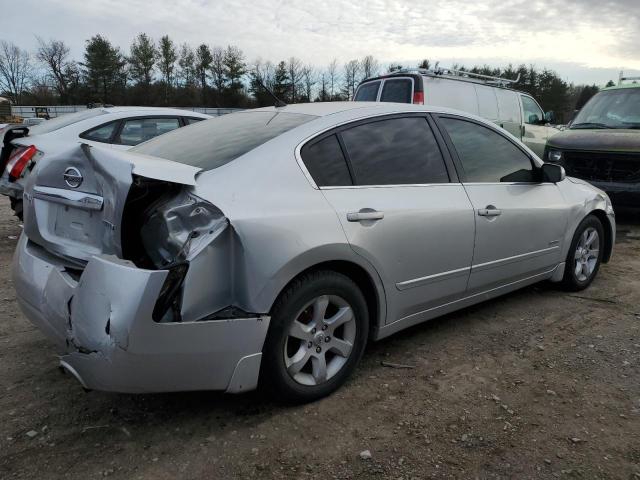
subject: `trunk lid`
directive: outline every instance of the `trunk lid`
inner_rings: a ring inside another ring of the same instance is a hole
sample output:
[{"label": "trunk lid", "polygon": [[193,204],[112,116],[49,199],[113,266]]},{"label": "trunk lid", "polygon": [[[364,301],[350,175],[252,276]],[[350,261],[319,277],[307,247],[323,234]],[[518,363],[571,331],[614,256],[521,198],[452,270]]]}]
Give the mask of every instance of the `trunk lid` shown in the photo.
[{"label": "trunk lid", "polygon": [[185,185],[195,185],[195,176],[201,169],[170,161],[142,155],[79,144],[64,151],[47,157],[47,161],[38,163],[26,183],[24,197],[24,231],[29,239],[53,253],[80,265],[86,263],[92,256],[104,254],[122,257],[122,216],[129,192],[135,176]]}]

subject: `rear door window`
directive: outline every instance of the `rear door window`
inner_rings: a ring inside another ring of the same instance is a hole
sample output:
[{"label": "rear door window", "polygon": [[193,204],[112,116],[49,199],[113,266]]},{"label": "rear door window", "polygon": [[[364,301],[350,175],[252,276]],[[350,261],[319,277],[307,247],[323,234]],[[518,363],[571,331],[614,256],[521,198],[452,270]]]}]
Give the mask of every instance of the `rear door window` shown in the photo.
[{"label": "rear door window", "polygon": [[396,79],[386,80],[383,85],[380,101],[383,102],[412,103],[413,87],[413,81],[408,78],[404,79]]},{"label": "rear door window", "polygon": [[447,183],[449,179],[442,154],[426,118],[417,116],[374,121],[349,128],[341,132],[356,184],[361,185],[389,185],[412,184]]},{"label": "rear door window", "polygon": [[106,143],[110,143],[112,137],[117,127],[118,127],[119,121],[114,121],[94,128],[80,134],[79,137],[85,139],[98,142]]},{"label": "rear door window", "polygon": [[117,144],[134,146],[180,127],[179,121],[177,117],[174,118],[143,118],[129,119],[125,121],[121,131],[115,141]]},{"label": "rear door window", "polygon": [[354,101],[376,101],[377,99],[378,91],[381,81],[373,81],[360,85],[356,94]]},{"label": "rear door window", "polygon": [[448,117],[441,117],[440,120],[444,126],[454,146],[465,173],[467,182],[495,183],[500,182],[534,182],[534,172],[531,159],[519,148],[506,138],[489,128],[465,120]]},{"label": "rear door window", "polygon": [[336,135],[334,134],[314,143],[306,145],[302,150],[301,154],[304,164],[318,186],[345,186],[352,185],[352,181],[345,158]]}]

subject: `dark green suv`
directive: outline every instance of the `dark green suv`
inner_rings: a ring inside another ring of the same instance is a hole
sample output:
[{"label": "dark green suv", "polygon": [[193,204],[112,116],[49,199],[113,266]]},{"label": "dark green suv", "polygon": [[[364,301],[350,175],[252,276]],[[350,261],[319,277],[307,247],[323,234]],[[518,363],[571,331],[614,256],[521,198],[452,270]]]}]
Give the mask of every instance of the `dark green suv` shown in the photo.
[{"label": "dark green suv", "polygon": [[640,84],[633,83],[604,89],[589,100],[569,126],[569,128],[551,137],[548,141],[545,149],[544,160],[559,163],[564,166],[567,175],[583,179],[606,191],[616,206],[640,207]]}]

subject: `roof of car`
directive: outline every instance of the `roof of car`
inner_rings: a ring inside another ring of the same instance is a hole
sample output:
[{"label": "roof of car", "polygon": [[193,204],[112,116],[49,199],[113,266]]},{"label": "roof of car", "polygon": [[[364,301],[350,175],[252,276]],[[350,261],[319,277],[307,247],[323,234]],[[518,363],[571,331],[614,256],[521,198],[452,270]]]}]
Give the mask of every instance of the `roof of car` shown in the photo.
[{"label": "roof of car", "polygon": [[626,84],[616,85],[609,87],[603,88],[602,91],[616,90],[620,89],[639,88],[640,88],[640,83],[630,83]]},{"label": "roof of car", "polygon": [[[362,102],[349,101],[345,102],[320,102],[293,104],[282,107],[266,107],[250,110],[244,112],[261,111],[281,112],[312,115],[321,117],[348,111],[359,110],[370,110],[366,113],[386,113],[418,111],[429,112],[445,112],[459,113],[458,111],[443,107],[403,103],[381,102]],[[473,116],[466,113],[462,113],[467,116]]]},{"label": "roof of car", "polygon": [[101,111],[108,113],[128,113],[137,112],[153,114],[153,113],[160,114],[164,113],[186,115],[190,115],[210,117],[210,115],[185,109],[162,107],[131,106],[115,106],[113,107],[100,107]]}]

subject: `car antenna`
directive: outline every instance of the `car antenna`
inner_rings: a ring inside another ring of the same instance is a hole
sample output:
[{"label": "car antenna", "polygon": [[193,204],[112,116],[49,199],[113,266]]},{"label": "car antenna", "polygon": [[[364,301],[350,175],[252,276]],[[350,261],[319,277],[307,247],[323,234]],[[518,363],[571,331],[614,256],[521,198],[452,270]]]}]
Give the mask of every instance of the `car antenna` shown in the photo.
[{"label": "car antenna", "polygon": [[275,103],[275,107],[278,108],[287,106],[287,104],[276,96],[260,79],[256,79],[261,87],[274,99]]}]

